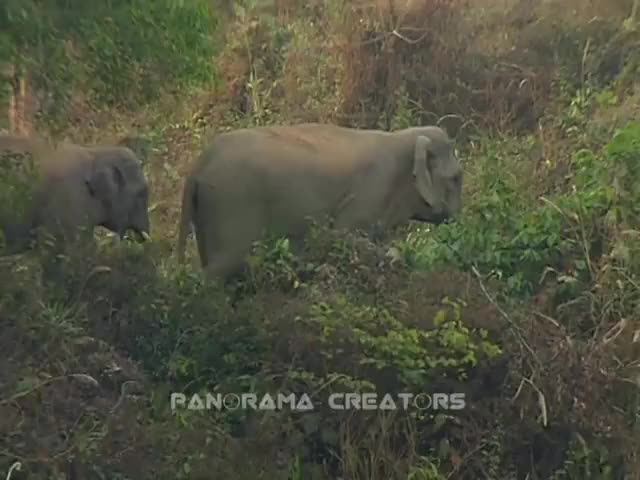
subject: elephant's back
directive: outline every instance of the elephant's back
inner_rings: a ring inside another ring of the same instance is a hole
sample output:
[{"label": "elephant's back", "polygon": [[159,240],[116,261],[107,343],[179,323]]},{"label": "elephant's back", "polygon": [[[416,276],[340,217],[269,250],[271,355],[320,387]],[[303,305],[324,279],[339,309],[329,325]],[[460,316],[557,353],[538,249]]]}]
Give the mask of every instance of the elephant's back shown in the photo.
[{"label": "elephant's back", "polygon": [[27,154],[32,156],[35,158],[40,158],[45,156],[46,152],[51,151],[51,145],[45,140],[38,137],[34,137],[22,136],[5,133],[0,133],[0,153]]},{"label": "elephant's back", "polygon": [[204,150],[199,164],[194,171],[200,176],[219,177],[226,174],[237,175],[241,172],[246,175],[254,174],[268,176],[280,176],[293,179],[297,176],[346,176],[356,174],[377,158],[386,147],[384,132],[364,131],[323,124],[299,124],[301,125],[265,127],[238,130],[221,134],[214,138]]},{"label": "elephant's back", "polygon": [[43,169],[43,165],[52,148],[48,142],[41,138],[33,137],[20,136],[8,134],[0,134],[0,169],[6,171],[10,171],[26,178],[37,177],[41,176]]},{"label": "elephant's back", "polygon": [[42,159],[42,169],[45,177],[53,181],[58,181],[73,177],[75,173],[80,174],[86,171],[94,157],[90,149],[82,146],[69,143],[59,143],[53,150]]},{"label": "elephant's back", "polygon": [[70,143],[53,143],[39,137],[31,137],[0,133],[0,153],[7,153],[29,156],[45,176],[51,175],[55,176],[57,171],[68,171],[70,164],[83,164],[91,161],[91,155],[87,149]]}]

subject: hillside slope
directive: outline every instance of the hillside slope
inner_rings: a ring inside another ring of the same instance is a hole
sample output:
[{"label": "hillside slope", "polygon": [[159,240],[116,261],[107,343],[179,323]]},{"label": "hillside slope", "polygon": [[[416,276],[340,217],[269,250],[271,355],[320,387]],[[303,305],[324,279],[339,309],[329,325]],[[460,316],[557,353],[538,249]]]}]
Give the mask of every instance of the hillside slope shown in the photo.
[{"label": "hillside slope", "polygon": [[[129,134],[144,155],[151,186],[152,244],[116,243],[101,231],[98,257],[70,259],[70,275],[56,290],[40,286],[37,253],[0,258],[0,352],[0,470],[15,479],[402,479],[640,479],[640,278],[639,212],[640,158],[640,27],[632,15],[634,0],[542,2],[427,0],[411,2],[281,2],[235,6],[234,12],[211,9],[211,2],[171,2],[137,9],[121,1],[86,12],[80,29],[61,5],[31,23],[15,12],[36,2],[8,3],[1,49],[12,66],[21,66],[36,107],[19,112],[26,130],[83,143],[108,143]],[[437,227],[411,226],[392,232],[382,245],[355,234],[340,236],[320,226],[309,235],[304,255],[294,256],[285,239],[268,239],[255,248],[246,279],[228,289],[202,282],[193,239],[189,243],[189,265],[178,265],[173,256],[184,174],[206,138],[216,132],[247,126],[316,121],[371,128],[395,129],[440,121],[459,129],[458,146],[465,169],[465,213],[457,223]],[[315,402],[313,411],[238,409],[171,409],[171,393],[198,394],[307,394]],[[464,409],[337,410],[329,408],[329,395],[348,392],[433,394],[465,393]],[[14,209],[22,194],[5,161],[1,162],[1,213]],[[109,23],[100,20],[104,8],[112,8]]]}]

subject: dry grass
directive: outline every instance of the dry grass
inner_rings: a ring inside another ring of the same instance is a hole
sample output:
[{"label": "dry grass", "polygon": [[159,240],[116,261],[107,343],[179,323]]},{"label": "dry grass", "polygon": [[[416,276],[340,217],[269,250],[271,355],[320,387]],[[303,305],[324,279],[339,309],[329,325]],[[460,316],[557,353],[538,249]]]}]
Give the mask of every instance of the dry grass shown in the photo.
[{"label": "dry grass", "polygon": [[[397,109],[399,95],[407,93],[421,122],[429,123],[448,113],[460,114],[479,127],[502,130],[533,130],[551,100],[553,83],[567,59],[548,54],[555,49],[565,57],[573,55],[579,62],[567,76],[583,74],[577,69],[588,37],[589,20],[605,12],[607,21],[620,24],[630,10],[630,2],[618,1],[605,8],[604,2],[561,2],[522,2],[490,0],[472,3],[459,0],[416,0],[409,2],[387,1],[344,3],[326,2],[304,5],[294,2],[277,2],[270,13],[274,15],[276,26],[271,28],[257,13],[244,19],[243,24],[252,26],[231,31],[230,61],[223,70],[235,73],[229,84],[232,105],[252,102],[240,85],[247,84],[250,72],[274,88],[272,95],[277,98],[272,107],[284,121],[326,120],[348,125],[390,128]],[[294,43],[289,46],[282,66],[272,71],[254,67],[264,58],[265,46],[274,47],[274,39],[284,31],[294,35]],[[584,29],[577,37],[563,39],[558,28],[561,24],[565,31]],[[244,80],[239,82],[234,64],[243,65]]]}]

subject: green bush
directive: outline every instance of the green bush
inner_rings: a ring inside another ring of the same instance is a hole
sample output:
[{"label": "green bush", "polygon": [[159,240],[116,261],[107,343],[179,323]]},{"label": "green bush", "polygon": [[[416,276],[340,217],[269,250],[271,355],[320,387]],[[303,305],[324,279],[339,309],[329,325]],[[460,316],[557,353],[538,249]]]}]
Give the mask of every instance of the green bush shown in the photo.
[{"label": "green bush", "polygon": [[8,0],[0,10],[0,58],[14,64],[32,76],[34,91],[43,90],[48,96],[42,98],[42,113],[45,120],[50,121],[68,112],[74,92],[86,95],[99,106],[117,105],[127,107],[156,98],[172,86],[213,81],[215,72],[213,58],[216,51],[215,34],[217,23],[211,4],[203,1],[178,2],[174,0],[145,1],[133,3],[119,0],[110,2],[56,1],[43,4],[34,0]]},{"label": "green bush", "polygon": [[606,252],[606,243],[613,239],[611,226],[617,229],[637,229],[638,207],[638,164],[640,133],[638,122],[632,122],[618,132],[600,152],[584,149],[576,152],[572,160],[573,177],[571,191],[534,201],[523,187],[522,180],[511,174],[506,158],[501,158],[507,151],[504,145],[489,145],[480,163],[483,171],[477,178],[481,193],[466,202],[468,206],[461,220],[453,224],[443,226],[428,234],[413,234],[400,246],[409,262],[419,268],[430,268],[453,263],[467,270],[475,266],[481,271],[493,274],[506,280],[506,284],[512,292],[531,293],[547,269],[562,269],[573,259],[579,274],[593,274],[593,261]]}]

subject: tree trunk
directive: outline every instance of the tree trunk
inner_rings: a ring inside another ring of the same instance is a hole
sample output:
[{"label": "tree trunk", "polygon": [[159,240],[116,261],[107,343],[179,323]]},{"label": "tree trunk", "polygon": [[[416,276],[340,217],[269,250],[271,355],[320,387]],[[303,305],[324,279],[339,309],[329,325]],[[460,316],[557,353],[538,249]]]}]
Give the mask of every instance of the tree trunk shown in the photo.
[{"label": "tree trunk", "polygon": [[18,135],[27,135],[31,133],[31,121],[27,107],[29,96],[28,77],[13,64],[7,64],[0,70],[0,77],[10,85],[10,91],[8,109],[9,132]]},{"label": "tree trunk", "polygon": [[9,98],[6,112],[9,125],[9,132],[13,133],[14,117],[15,104],[14,97],[15,92],[13,79],[15,75],[15,67],[12,63],[8,63],[0,65],[0,84],[3,89],[7,89]]}]

